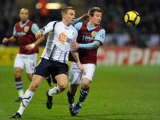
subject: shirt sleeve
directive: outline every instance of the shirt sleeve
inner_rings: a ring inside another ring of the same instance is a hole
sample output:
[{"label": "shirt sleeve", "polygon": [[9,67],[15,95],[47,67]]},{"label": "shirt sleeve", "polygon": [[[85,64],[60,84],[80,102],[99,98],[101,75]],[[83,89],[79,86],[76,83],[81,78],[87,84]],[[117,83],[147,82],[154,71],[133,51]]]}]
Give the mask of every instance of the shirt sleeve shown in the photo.
[{"label": "shirt sleeve", "polygon": [[100,42],[101,44],[102,45],[105,39],[105,30],[103,29],[101,30],[96,34],[95,39],[95,40]]},{"label": "shirt sleeve", "polygon": [[45,26],[41,29],[39,30],[42,31],[43,35],[44,35],[53,30],[54,28],[53,27],[55,26],[53,26],[55,22],[56,21],[50,22]]},{"label": "shirt sleeve", "polygon": [[35,34],[39,31],[39,28],[37,24],[33,23],[32,27],[31,28],[32,33]]},{"label": "shirt sleeve", "polygon": [[79,22],[74,25],[74,26],[78,32],[80,30],[82,26],[82,22]]},{"label": "shirt sleeve", "polygon": [[73,23],[73,25],[74,25],[79,22],[81,21],[80,17],[76,19],[75,19]]},{"label": "shirt sleeve", "polygon": [[95,42],[84,44],[79,44],[81,49],[96,49],[100,46],[100,42],[96,41],[93,41]]},{"label": "shirt sleeve", "polygon": [[17,34],[15,27],[14,25],[13,31],[13,35],[14,37],[18,37]]}]

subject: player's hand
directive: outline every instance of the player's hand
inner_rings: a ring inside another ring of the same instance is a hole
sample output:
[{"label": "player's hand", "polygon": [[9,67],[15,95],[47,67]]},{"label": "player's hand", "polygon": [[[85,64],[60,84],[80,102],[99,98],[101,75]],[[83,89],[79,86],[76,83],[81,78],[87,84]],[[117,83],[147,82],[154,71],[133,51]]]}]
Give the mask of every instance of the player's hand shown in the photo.
[{"label": "player's hand", "polygon": [[77,42],[71,42],[71,48],[74,50],[79,49],[80,46],[79,45]]},{"label": "player's hand", "polygon": [[4,39],[3,37],[2,43],[4,44],[9,42],[9,39],[5,37]]},{"label": "player's hand", "polygon": [[84,68],[80,62],[77,63],[77,64],[82,73],[86,72],[85,71]]},{"label": "player's hand", "polygon": [[89,15],[87,13],[85,14],[80,17],[81,21],[84,21],[88,19],[89,17]]},{"label": "player's hand", "polygon": [[35,35],[36,39],[37,39],[43,36],[43,33],[40,31],[38,31]]},{"label": "player's hand", "polygon": [[33,42],[32,44],[27,45],[26,44],[25,49],[30,50],[31,50],[36,46]]}]

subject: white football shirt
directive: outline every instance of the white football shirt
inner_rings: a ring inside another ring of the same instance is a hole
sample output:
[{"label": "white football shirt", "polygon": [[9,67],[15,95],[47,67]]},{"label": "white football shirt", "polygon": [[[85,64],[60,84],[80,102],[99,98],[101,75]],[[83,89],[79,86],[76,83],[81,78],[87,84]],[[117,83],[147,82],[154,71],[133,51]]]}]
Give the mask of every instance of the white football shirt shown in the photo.
[{"label": "white football shirt", "polygon": [[45,27],[40,30],[43,32],[43,35],[47,35],[45,34],[49,33],[47,40],[47,42],[44,50],[41,57],[46,59],[60,62],[64,63],[68,63],[68,56],[70,49],[71,51],[70,43],[74,41],[76,41],[77,37],[78,34],[76,29],[71,25],[70,26],[66,26],[63,22],[57,22],[54,27],[54,23],[57,21],[53,21],[53,22],[48,23]]}]

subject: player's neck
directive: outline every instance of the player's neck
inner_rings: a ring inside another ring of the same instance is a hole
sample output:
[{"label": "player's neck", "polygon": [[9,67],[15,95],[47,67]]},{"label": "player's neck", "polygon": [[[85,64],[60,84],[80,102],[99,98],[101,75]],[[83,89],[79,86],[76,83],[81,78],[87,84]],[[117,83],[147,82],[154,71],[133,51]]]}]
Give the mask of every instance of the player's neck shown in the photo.
[{"label": "player's neck", "polygon": [[64,20],[61,21],[67,26],[68,26],[72,25]]},{"label": "player's neck", "polygon": [[96,27],[97,25],[90,21],[87,23],[92,27]]},{"label": "player's neck", "polygon": [[28,20],[24,21],[21,21],[21,24],[25,24]]}]

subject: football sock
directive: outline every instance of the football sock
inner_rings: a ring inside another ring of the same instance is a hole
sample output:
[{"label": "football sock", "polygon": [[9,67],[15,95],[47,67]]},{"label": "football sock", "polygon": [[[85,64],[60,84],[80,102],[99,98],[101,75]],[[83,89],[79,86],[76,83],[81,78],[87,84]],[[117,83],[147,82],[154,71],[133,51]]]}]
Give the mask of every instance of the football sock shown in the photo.
[{"label": "football sock", "polygon": [[75,95],[72,95],[68,90],[67,94],[68,98],[69,107],[72,108],[74,107],[74,103]]},{"label": "football sock", "polygon": [[89,89],[85,91],[81,89],[80,94],[79,100],[79,104],[81,104],[82,106],[82,104],[86,98],[89,92]]},{"label": "football sock", "polygon": [[15,84],[18,91],[19,97],[22,97],[24,94],[23,87],[23,83],[21,79],[21,77],[17,77],[19,78],[15,78]]},{"label": "football sock", "polygon": [[58,85],[53,88],[49,90],[48,94],[49,96],[53,96],[53,95],[61,93],[61,91],[58,86]]},{"label": "football sock", "polygon": [[31,101],[34,94],[34,92],[27,90],[22,98],[22,101],[19,108],[17,112],[21,114],[19,115],[22,115],[24,111],[27,106]]}]

